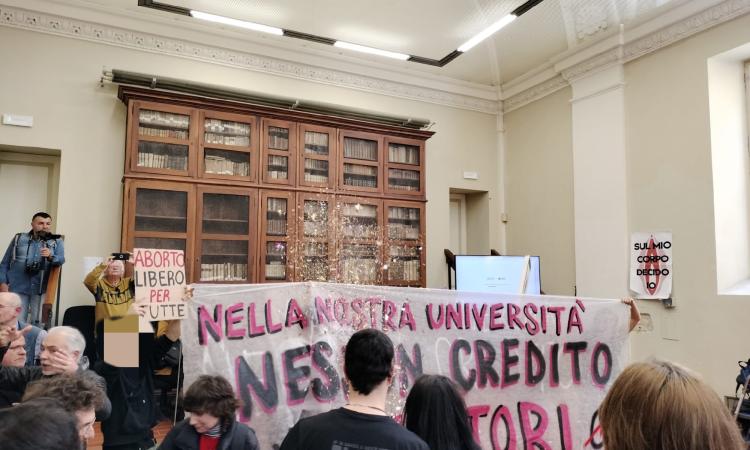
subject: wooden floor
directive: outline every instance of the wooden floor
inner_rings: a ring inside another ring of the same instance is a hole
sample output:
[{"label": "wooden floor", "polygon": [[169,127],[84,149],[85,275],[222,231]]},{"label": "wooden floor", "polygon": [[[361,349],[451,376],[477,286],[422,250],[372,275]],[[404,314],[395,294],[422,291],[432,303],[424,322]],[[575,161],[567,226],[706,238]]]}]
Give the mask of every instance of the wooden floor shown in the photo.
[{"label": "wooden floor", "polygon": [[[157,423],[157,425],[153,430],[154,436],[158,443],[161,442],[172,427],[171,421],[167,420]],[[95,437],[88,441],[87,450],[102,450],[103,436],[100,429],[100,423],[95,423]]]}]

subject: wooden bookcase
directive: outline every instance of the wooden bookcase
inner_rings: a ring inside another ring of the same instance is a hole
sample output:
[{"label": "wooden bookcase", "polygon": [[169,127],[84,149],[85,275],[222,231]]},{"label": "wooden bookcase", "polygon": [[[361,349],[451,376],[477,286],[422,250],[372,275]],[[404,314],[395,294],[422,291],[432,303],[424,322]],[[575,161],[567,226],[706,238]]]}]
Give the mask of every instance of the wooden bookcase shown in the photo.
[{"label": "wooden bookcase", "polygon": [[143,247],[185,250],[189,282],[240,283],[295,281],[323,281],[404,286],[425,286],[425,142],[433,133],[356,120],[121,86],[118,96],[128,107],[124,185],[122,249]]}]

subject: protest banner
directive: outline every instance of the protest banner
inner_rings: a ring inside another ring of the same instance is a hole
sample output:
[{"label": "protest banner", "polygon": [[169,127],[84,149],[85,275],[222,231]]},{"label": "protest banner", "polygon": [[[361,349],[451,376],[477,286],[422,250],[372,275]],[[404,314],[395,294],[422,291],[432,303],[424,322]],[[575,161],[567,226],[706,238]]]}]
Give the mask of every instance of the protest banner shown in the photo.
[{"label": "protest banner", "polygon": [[642,299],[666,299],[671,297],[672,283],[672,232],[636,232],[631,234],[631,247],[630,290],[636,293],[636,297]]},{"label": "protest banner", "polygon": [[286,283],[270,285],[197,285],[182,331],[186,387],[201,374],[220,374],[231,381],[242,404],[238,418],[255,429],[262,449],[278,448],[290,427],[300,418],[336,408],[346,403],[342,350],[355,330],[370,327],[384,331],[395,344],[395,359],[398,369],[388,396],[387,411],[398,419],[410,387],[421,373],[442,374],[454,380],[465,393],[474,433],[484,449],[587,449],[602,448],[596,411],[606,391],[627,362],[628,307],[619,301],[546,296],[506,295],[441,290],[312,283]]},{"label": "protest banner", "polygon": [[145,318],[147,322],[163,320],[183,319],[187,313],[187,305],[183,299],[186,291],[185,262],[183,250],[147,249],[135,248],[133,254],[135,291],[136,301],[145,301],[148,305]]}]

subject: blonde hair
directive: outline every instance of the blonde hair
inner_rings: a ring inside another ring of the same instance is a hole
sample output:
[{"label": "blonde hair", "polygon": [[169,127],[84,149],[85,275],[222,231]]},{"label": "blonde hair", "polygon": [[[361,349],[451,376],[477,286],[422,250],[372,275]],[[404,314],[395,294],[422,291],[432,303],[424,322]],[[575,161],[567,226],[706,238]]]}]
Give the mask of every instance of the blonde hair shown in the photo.
[{"label": "blonde hair", "polygon": [[599,417],[604,438],[604,445],[607,450],[743,450],[747,448],[742,440],[738,427],[720,398],[708,385],[686,368],[666,361],[652,361],[632,364],[625,369],[615,381],[599,409]]}]

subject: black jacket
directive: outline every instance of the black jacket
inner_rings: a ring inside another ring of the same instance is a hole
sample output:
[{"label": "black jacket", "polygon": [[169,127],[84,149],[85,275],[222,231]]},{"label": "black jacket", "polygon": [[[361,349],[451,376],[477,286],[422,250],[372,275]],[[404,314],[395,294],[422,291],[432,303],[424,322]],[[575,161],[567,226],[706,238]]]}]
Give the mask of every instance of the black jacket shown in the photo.
[{"label": "black jacket", "polygon": [[106,380],[107,394],[112,403],[112,411],[108,420],[103,421],[101,427],[104,437],[104,446],[126,445],[144,442],[153,438],[152,428],[156,423],[156,414],[154,400],[153,372],[156,361],[160,360],[174,343],[165,336],[154,338],[154,333],[139,333],[139,367],[133,368],[121,368],[112,366],[103,361],[98,361],[95,367],[96,371]]},{"label": "black jacket", "polygon": [[[259,450],[259,445],[255,433],[252,429],[241,423],[233,421],[228,428],[222,435],[218,446],[218,450]],[[168,434],[159,447],[159,450],[199,450],[199,436],[194,427],[189,424],[189,419],[185,419],[174,427]]]}]

